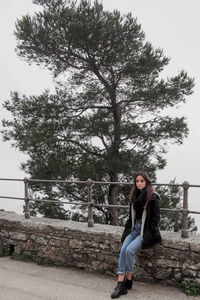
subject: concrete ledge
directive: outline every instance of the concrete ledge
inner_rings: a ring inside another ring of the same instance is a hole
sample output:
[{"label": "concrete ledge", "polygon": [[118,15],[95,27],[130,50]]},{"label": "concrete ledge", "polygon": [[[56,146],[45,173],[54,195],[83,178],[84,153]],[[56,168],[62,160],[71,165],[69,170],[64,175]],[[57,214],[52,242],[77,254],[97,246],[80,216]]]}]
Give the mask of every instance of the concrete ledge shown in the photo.
[{"label": "concrete ledge", "polygon": [[[68,266],[81,268],[89,270],[112,274],[116,274],[121,243],[120,240],[123,229],[122,227],[106,225],[96,224],[92,228],[88,227],[86,223],[34,217],[25,220],[24,216],[11,212],[0,211],[0,247],[4,253],[12,252],[17,256],[28,257],[35,261],[42,263],[50,263],[56,265]],[[194,235],[187,239],[181,238],[179,233],[162,232],[163,241],[161,245],[157,245],[149,249],[140,251],[137,256],[135,270],[135,279],[142,281],[159,281],[170,284],[175,284],[184,281],[193,280],[200,285],[200,235]]]}]

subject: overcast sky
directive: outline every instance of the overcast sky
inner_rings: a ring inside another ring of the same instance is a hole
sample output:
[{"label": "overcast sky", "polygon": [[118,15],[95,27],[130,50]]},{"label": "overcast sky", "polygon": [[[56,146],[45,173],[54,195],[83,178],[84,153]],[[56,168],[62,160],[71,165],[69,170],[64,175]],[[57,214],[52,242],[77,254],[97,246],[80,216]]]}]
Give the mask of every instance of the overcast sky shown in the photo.
[{"label": "overcast sky", "polygon": [[[181,146],[173,145],[169,146],[169,150],[166,156],[167,160],[167,165],[164,170],[157,173],[157,182],[167,183],[174,177],[179,184],[186,180],[193,184],[200,184],[200,161],[199,157],[200,139],[199,121],[200,117],[200,104],[199,100],[200,90],[200,39],[199,35],[200,23],[199,13],[200,9],[200,0],[169,0],[165,1],[157,0],[103,0],[104,8],[111,10],[118,9],[124,13],[131,12],[137,19],[146,35],[146,39],[155,47],[163,48],[165,55],[171,58],[170,64],[164,71],[163,76],[174,76],[182,69],[188,72],[191,77],[195,77],[195,91],[192,96],[187,97],[187,103],[182,105],[177,113],[179,115],[183,115],[187,117],[190,132],[188,137]],[[15,54],[14,50],[16,43],[13,33],[16,19],[20,17],[28,12],[32,14],[36,10],[37,6],[33,5],[31,0],[0,0],[0,35],[1,39],[0,56],[0,103],[1,107],[0,114],[0,118],[8,117],[7,112],[2,107],[2,103],[7,99],[9,99],[10,91],[17,91],[23,94],[29,95],[42,93],[45,89],[53,90],[53,83],[49,71],[42,69],[35,65],[29,65],[23,61]],[[25,160],[25,156],[14,149],[10,147],[9,143],[4,143],[0,138],[0,157],[1,161],[0,178],[22,178],[26,175],[20,170],[20,163]],[[1,194],[14,195],[23,195],[23,188],[22,184],[16,183],[9,184],[0,182]],[[200,210],[200,189],[190,192],[190,208],[194,210]],[[3,207],[13,209],[13,202],[5,205],[5,201],[0,200]],[[171,113],[176,114],[173,110]],[[198,223],[200,226],[200,219]]]}]

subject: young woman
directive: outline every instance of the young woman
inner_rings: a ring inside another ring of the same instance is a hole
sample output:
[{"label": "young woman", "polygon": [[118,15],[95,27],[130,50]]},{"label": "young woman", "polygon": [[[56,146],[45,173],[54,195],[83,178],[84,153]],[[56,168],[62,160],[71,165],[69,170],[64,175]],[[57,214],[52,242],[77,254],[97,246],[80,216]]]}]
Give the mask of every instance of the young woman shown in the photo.
[{"label": "young woman", "polygon": [[146,172],[140,172],[136,174],[132,188],[130,194],[130,207],[129,218],[125,225],[125,229],[122,236],[122,244],[119,261],[118,270],[118,283],[116,287],[114,292],[112,293],[111,298],[117,298],[127,293],[127,289],[131,289],[133,280],[133,272],[135,261],[135,256],[137,252],[140,248],[144,249],[154,245],[160,241],[161,237],[158,226],[158,223],[160,219],[160,211],[159,204],[160,198],[157,193],[155,193],[148,175]]}]

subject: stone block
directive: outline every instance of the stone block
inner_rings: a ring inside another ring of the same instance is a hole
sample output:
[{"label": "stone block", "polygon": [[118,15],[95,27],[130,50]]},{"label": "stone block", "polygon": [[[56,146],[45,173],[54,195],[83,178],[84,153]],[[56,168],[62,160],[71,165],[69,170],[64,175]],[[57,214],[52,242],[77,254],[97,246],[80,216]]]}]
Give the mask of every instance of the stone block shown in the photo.
[{"label": "stone block", "polygon": [[152,267],[154,265],[150,262],[148,262],[147,265],[148,267]]},{"label": "stone block", "polygon": [[182,276],[180,272],[175,274],[174,273],[174,277],[176,280],[180,280],[182,277]]},{"label": "stone block", "polygon": [[83,246],[83,242],[79,240],[75,239],[71,239],[69,242],[69,247],[76,248],[82,248]]},{"label": "stone block", "polygon": [[37,236],[35,242],[42,245],[47,245],[48,241],[47,239],[41,236]]},{"label": "stone block", "polygon": [[102,262],[105,260],[105,255],[102,253],[98,253],[97,256],[98,260]]},{"label": "stone block", "polygon": [[55,247],[59,247],[58,248],[63,246],[63,241],[59,240],[61,239],[57,239],[53,238],[55,239],[50,239],[48,244],[51,246]]},{"label": "stone block", "polygon": [[200,288],[200,278],[195,278],[195,282]]},{"label": "stone block", "polygon": [[34,245],[34,242],[33,241],[29,239],[26,243],[25,246],[25,248],[26,250],[33,249]]},{"label": "stone block", "polygon": [[15,240],[9,238],[6,243],[6,244],[10,245],[14,245],[15,246],[19,244],[19,241]]},{"label": "stone block", "polygon": [[184,269],[190,269],[196,271],[200,271],[200,263],[198,263],[194,265],[194,262],[190,260],[190,261],[185,262],[182,267]]},{"label": "stone block", "polygon": [[10,238],[14,240],[21,241],[26,241],[27,239],[27,235],[25,233],[17,232],[11,232],[10,234]]},{"label": "stone block", "polygon": [[165,259],[156,259],[155,261],[155,265],[160,267],[163,268],[169,268],[167,267],[174,268],[179,268],[181,266],[179,261],[175,260]]},{"label": "stone block", "polygon": [[194,243],[190,243],[190,249],[195,252],[200,253],[200,244]]},{"label": "stone block", "polygon": [[195,278],[197,274],[197,272],[193,270],[189,269],[182,269],[182,273],[187,277]]},{"label": "stone block", "polygon": [[115,264],[119,261],[118,260],[115,256],[109,255],[108,254],[104,256],[104,259],[106,263],[111,264]]},{"label": "stone block", "polygon": [[137,280],[148,281],[152,282],[152,276],[151,272],[148,272],[144,269],[138,266],[135,266],[134,275],[134,279]]},{"label": "stone block", "polygon": [[101,244],[99,244],[99,248],[103,250],[106,250],[107,249],[108,251],[109,247],[109,246],[103,243]]},{"label": "stone block", "polygon": [[197,265],[190,265],[189,268],[190,269],[197,271],[200,271],[200,264],[195,264]]},{"label": "stone block", "polygon": [[167,248],[174,249],[184,250],[188,250],[190,249],[190,245],[189,242],[184,242],[173,240],[163,240],[162,242],[162,246]]},{"label": "stone block", "polygon": [[160,268],[156,270],[154,274],[154,277],[157,279],[164,280],[169,279],[171,278],[172,270],[171,268],[165,269]]},{"label": "stone block", "polygon": [[1,230],[0,233],[0,239],[5,238],[9,238],[10,235],[8,234],[10,233],[4,230]]}]

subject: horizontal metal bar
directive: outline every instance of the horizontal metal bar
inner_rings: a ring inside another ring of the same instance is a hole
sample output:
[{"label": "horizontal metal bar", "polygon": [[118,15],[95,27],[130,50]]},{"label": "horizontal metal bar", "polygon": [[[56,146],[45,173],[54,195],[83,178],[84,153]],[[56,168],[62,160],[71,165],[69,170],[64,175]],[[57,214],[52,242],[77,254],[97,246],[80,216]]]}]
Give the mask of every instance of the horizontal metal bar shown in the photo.
[{"label": "horizontal metal bar", "polygon": [[152,183],[152,185],[161,186],[171,186],[169,187],[174,186],[182,187],[182,184],[178,184],[168,183],[169,184],[163,183]]},{"label": "horizontal metal bar", "polygon": [[[114,205],[98,204],[94,204],[93,202],[93,206],[96,207],[108,207],[123,208],[128,208],[131,206],[119,205]],[[174,209],[160,208],[161,211],[167,211],[178,212],[182,212],[182,209]]]},{"label": "horizontal metal bar", "polygon": [[190,211],[190,210],[187,212],[194,214],[200,214],[200,212],[196,211]]},{"label": "horizontal metal bar", "polygon": [[[115,185],[133,185],[133,182],[113,182],[107,181],[109,182],[105,181],[93,181],[90,183],[95,184],[99,184],[106,185],[110,184]],[[156,183],[152,183],[152,185],[161,186],[182,186],[182,184],[170,184]]]},{"label": "horizontal metal bar", "polygon": [[200,187],[200,185],[197,185],[189,184],[189,187]]},{"label": "horizontal metal bar", "polygon": [[164,208],[160,208],[161,211],[167,211],[178,212],[182,212],[182,209],[174,209]]},{"label": "horizontal metal bar", "polygon": [[0,198],[5,199],[9,199],[14,200],[12,199],[17,200],[25,200],[25,198],[15,197],[1,196],[0,197]]},{"label": "horizontal metal bar", "polygon": [[86,184],[89,182],[85,181],[73,181],[57,180],[47,180],[33,179],[29,179],[29,182],[39,182],[54,183],[75,183],[82,184]]},{"label": "horizontal metal bar", "polygon": [[0,181],[15,181],[22,182],[25,180],[23,179],[18,179],[4,178],[0,178]]},{"label": "horizontal metal bar", "polygon": [[119,184],[126,185],[133,185],[133,182],[113,182],[107,181],[109,182],[105,181],[92,181],[92,184],[101,184],[105,185],[103,184],[108,185],[108,184],[117,185],[121,185]]},{"label": "horizontal metal bar", "polygon": [[[47,180],[33,179],[29,179],[30,182],[53,182],[57,183],[55,182],[62,183],[75,183],[84,184],[88,184],[88,181],[72,181],[56,180]],[[104,184],[106,185],[111,184],[115,185],[120,184],[127,185],[131,185],[134,183],[132,182],[118,182],[96,181],[91,181],[92,184]]]},{"label": "horizontal metal bar", "polygon": [[108,205],[104,204],[106,205],[102,204],[96,204],[92,203],[93,206],[96,207],[107,207],[122,208],[128,208],[131,206],[117,205]]},{"label": "horizontal metal bar", "polygon": [[49,203],[47,202],[52,203],[65,204],[80,205],[88,205],[88,202],[75,202],[59,201],[52,200],[38,199],[31,199],[28,201],[33,202],[44,202]]}]

